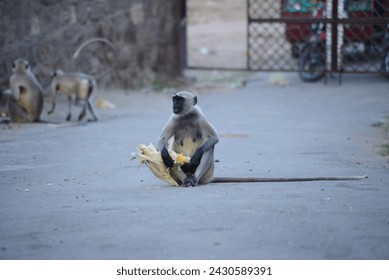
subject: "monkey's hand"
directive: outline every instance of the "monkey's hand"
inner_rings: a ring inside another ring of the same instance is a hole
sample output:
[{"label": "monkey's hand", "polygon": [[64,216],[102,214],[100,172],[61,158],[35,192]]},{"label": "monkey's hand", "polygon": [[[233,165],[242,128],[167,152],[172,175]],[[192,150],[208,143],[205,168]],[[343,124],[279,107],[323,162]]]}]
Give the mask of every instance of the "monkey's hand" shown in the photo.
[{"label": "monkey's hand", "polygon": [[191,158],[189,163],[185,163],[185,164],[181,166],[182,171],[186,174],[194,174],[199,165],[201,161],[202,155],[203,154],[201,148],[197,149],[193,156]]},{"label": "monkey's hand", "polygon": [[197,168],[200,164],[202,158],[203,152],[201,148],[198,148],[191,158],[190,160],[190,164],[194,166],[194,168]]},{"label": "monkey's hand", "polygon": [[46,113],[49,115],[53,114],[54,110],[51,110]]},{"label": "monkey's hand", "polygon": [[195,166],[189,162],[190,163],[185,163],[181,166],[181,170],[186,174],[194,174],[197,168],[197,166]]},{"label": "monkey's hand", "polygon": [[193,187],[197,185],[197,181],[195,176],[192,174],[188,174],[186,179],[184,181],[182,185],[182,187]]},{"label": "monkey's hand", "polygon": [[164,147],[161,152],[161,156],[165,165],[169,168],[173,167],[174,163],[174,161],[170,156],[166,148]]}]

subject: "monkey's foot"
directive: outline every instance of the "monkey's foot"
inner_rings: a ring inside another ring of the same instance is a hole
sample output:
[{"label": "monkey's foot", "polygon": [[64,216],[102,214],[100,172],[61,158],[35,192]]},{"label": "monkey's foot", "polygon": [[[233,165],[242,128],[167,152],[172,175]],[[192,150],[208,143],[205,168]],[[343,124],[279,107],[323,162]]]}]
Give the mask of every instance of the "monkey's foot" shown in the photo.
[{"label": "monkey's foot", "polygon": [[66,121],[71,121],[71,114],[68,114],[66,118]]},{"label": "monkey's foot", "polygon": [[185,179],[183,185],[182,183],[182,187],[193,187],[197,185],[197,181],[195,176],[192,174],[188,174],[187,178]]}]

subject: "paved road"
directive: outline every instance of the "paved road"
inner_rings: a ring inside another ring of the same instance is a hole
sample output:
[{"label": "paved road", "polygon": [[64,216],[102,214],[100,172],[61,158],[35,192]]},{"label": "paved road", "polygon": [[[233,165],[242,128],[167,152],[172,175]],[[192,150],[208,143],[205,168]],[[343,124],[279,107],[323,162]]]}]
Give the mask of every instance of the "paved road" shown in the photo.
[{"label": "paved road", "polygon": [[119,106],[114,111],[100,111],[101,122],[70,126],[39,124],[15,126],[11,129],[0,128],[0,259],[389,259],[389,160],[378,154],[379,145],[383,143],[382,132],[371,125],[389,116],[389,101],[388,82],[380,77],[370,76],[344,76],[342,87],[332,83],[301,84],[296,74],[284,74],[290,84],[282,88],[268,83],[268,74],[260,74],[253,77],[244,88],[222,93],[201,94],[198,101],[205,113],[221,135],[216,151],[216,176],[250,176],[273,177],[369,175],[368,179],[359,181],[329,182],[227,184],[217,184],[187,189],[171,187],[153,177],[146,167],[138,167],[138,161],[130,161],[130,154],[136,150],[136,144],[154,142],[170,113],[170,98],[164,94],[142,94],[127,96],[110,93],[106,97]]}]

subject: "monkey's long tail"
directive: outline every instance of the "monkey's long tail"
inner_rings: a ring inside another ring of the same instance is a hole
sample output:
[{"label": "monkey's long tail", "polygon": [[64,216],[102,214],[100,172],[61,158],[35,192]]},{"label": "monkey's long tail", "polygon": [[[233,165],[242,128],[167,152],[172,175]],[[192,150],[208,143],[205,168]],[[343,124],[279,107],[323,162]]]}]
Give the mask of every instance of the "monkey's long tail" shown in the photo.
[{"label": "monkey's long tail", "polygon": [[317,181],[334,181],[355,180],[359,180],[363,179],[368,178],[367,174],[362,176],[351,176],[329,177],[308,177],[292,178],[294,177],[286,178],[269,178],[247,177],[214,177],[211,182],[212,183],[238,183],[261,182],[294,182]]},{"label": "monkey's long tail", "polygon": [[111,46],[111,47],[115,52],[116,50],[116,49],[114,45],[108,40],[104,38],[92,38],[86,41],[78,47],[73,56],[73,59],[76,59],[84,47],[93,42],[103,42]]},{"label": "monkey's long tail", "polygon": [[[113,43],[112,43],[108,40],[104,38],[100,38],[96,37],[88,40],[79,46],[73,55],[73,60],[76,60],[79,55],[84,47],[85,47],[89,44],[95,42],[102,42],[108,44],[113,50],[115,54],[115,58],[114,56],[115,61],[114,64],[116,64],[117,54],[116,49]],[[108,75],[108,73],[112,71],[113,65],[110,65],[109,69],[98,75],[95,74],[93,75],[95,79],[98,79],[107,75]]]}]

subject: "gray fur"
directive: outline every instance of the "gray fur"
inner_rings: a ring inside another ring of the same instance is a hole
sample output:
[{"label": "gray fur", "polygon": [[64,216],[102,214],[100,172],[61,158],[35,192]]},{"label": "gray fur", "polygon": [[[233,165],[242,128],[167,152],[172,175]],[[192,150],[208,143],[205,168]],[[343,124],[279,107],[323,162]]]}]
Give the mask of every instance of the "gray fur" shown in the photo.
[{"label": "gray fur", "polygon": [[43,108],[43,88],[35,76],[31,71],[28,61],[21,59],[13,61],[12,68],[13,74],[10,78],[11,95],[8,101],[8,109],[12,122],[39,122],[41,113]]},{"label": "gray fur", "polygon": [[71,109],[73,101],[73,95],[75,98],[74,103],[77,105],[82,106],[82,110],[78,118],[80,122],[85,116],[88,109],[94,118],[89,121],[97,121],[98,119],[93,108],[92,104],[90,102],[91,97],[94,92],[96,88],[96,83],[95,79],[91,76],[83,73],[65,73],[61,70],[57,70],[53,75],[51,83],[50,88],[52,99],[52,108],[47,114],[51,114],[54,112],[56,104],[56,98],[59,92],[65,93],[68,97],[68,114],[66,120],[69,121],[71,120]]},{"label": "gray fur", "polygon": [[207,184],[212,180],[214,171],[214,147],[218,142],[217,132],[213,126],[205,117],[197,105],[197,99],[191,92],[182,91],[175,95],[185,99],[182,111],[177,114],[172,114],[167,123],[163,129],[157,142],[157,148],[161,151],[168,146],[169,140],[173,141],[172,146],[174,151],[190,157],[201,155],[201,159],[198,166],[195,170],[194,174],[186,174],[181,170],[176,174],[172,172],[172,177],[176,180],[178,184],[185,187],[194,186],[198,184]]}]

